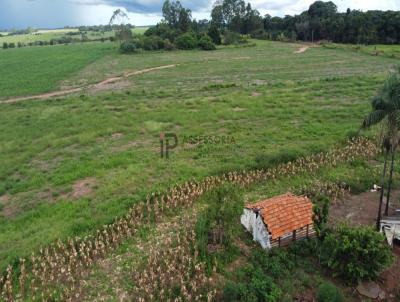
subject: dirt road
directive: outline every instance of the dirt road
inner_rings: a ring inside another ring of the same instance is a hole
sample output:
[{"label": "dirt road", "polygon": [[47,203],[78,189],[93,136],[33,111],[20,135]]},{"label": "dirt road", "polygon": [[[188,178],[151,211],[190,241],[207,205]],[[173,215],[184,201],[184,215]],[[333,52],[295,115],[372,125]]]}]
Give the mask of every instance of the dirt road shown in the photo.
[{"label": "dirt road", "polygon": [[98,83],[93,84],[85,87],[80,87],[63,90],[52,92],[31,96],[16,97],[0,101],[0,104],[14,103],[22,101],[35,100],[45,100],[53,97],[57,97],[75,93],[80,92],[86,89],[105,90],[107,87],[107,85],[117,82],[135,75],[139,75],[150,72],[170,68],[176,67],[176,64],[172,64],[170,65],[166,65],[150,68],[135,71],[131,71],[126,73],[121,76],[108,78]]}]

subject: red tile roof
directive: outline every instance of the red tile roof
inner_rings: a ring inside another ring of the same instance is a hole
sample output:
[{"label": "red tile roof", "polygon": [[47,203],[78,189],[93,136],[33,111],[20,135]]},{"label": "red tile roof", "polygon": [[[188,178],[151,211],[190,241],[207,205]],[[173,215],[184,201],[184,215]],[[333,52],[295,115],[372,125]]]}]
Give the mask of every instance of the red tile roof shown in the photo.
[{"label": "red tile roof", "polygon": [[246,205],[246,208],[258,211],[260,212],[264,222],[271,234],[273,240],[306,226],[313,224],[313,205],[310,199],[304,196],[296,196],[290,193],[282,195],[252,204]]}]

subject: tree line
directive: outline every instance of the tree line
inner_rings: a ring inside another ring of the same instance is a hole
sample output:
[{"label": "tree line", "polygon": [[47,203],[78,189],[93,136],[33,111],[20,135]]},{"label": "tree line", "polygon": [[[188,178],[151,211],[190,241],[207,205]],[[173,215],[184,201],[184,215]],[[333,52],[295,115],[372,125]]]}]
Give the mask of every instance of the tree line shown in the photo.
[{"label": "tree line", "polygon": [[[118,39],[126,41],[121,45],[122,52],[134,52],[141,49],[148,50],[164,49],[169,50],[176,48],[181,49],[189,49],[198,48],[208,50],[215,49],[215,45],[224,44],[236,44],[247,43],[246,37],[261,39],[288,41],[300,40],[313,42],[323,40],[333,41],[337,43],[390,44],[400,43],[400,12],[394,11],[369,11],[365,12],[349,9],[343,13],[338,12],[337,6],[332,2],[316,1],[305,11],[298,15],[281,17],[262,16],[257,9],[253,9],[251,5],[243,0],[218,0],[214,3],[211,13],[210,20],[193,20],[190,9],[183,7],[180,1],[166,0],[162,6],[163,20],[155,26],[150,28],[142,37],[133,37],[130,31],[125,30],[128,34],[128,38],[120,34]],[[119,29],[121,34],[124,29]]]},{"label": "tree line", "polygon": [[339,43],[387,44],[394,44],[400,42],[400,12],[396,11],[370,11],[364,12],[357,10],[348,9],[343,13],[338,12],[337,7],[333,2],[327,2],[317,1],[312,4],[307,11],[295,16],[275,17],[268,15],[261,17],[259,12],[251,7],[250,3],[246,4],[244,0],[219,0],[214,5],[211,15],[211,25],[217,27],[220,31],[229,30],[245,34],[250,34],[255,38],[261,38],[275,40],[297,40],[310,41],[327,40]]}]

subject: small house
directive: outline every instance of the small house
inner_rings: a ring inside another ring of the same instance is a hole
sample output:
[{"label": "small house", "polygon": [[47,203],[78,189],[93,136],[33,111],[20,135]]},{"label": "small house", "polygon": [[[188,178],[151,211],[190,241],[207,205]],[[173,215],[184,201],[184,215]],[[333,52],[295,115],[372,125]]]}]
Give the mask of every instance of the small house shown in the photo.
[{"label": "small house", "polygon": [[254,241],[258,241],[264,249],[280,246],[285,246],[294,241],[310,237],[315,236],[315,231],[313,225],[313,205],[310,199],[304,196],[296,196],[290,193],[278,196],[252,204],[247,204],[241,217],[241,223],[253,236]]}]

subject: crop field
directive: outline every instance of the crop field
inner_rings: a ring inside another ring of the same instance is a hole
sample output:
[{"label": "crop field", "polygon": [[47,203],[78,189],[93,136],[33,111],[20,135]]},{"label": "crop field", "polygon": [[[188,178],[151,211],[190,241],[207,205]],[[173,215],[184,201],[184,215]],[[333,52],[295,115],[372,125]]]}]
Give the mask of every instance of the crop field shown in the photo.
[{"label": "crop field", "polygon": [[[114,43],[91,43],[10,49],[0,52],[1,79],[0,84],[0,241],[0,269],[54,242],[76,236],[83,237],[125,215],[129,209],[144,200],[149,193],[162,191],[192,179],[199,181],[210,175],[220,175],[225,172],[264,168],[302,156],[328,151],[344,142],[358,131],[363,118],[370,110],[370,100],[390,71],[399,62],[395,58],[333,48],[313,47],[302,53],[295,53],[300,44],[263,41],[254,41],[245,47],[221,46],[215,51],[188,51],[150,52],[121,56]],[[136,267],[147,266],[145,256],[152,253],[146,243],[171,244],[162,240],[162,236],[169,227],[179,228],[176,215],[197,215],[207,201],[202,200],[198,205],[171,212],[162,224],[141,229],[139,237],[125,242],[107,258],[86,271],[82,300],[92,301],[98,294],[110,300],[136,292],[130,285],[119,282],[126,276],[131,276]],[[323,167],[315,173],[279,177],[271,182],[265,182],[244,192],[248,200],[297,190],[317,180],[334,183],[344,181],[357,191],[367,190],[370,184],[379,181],[380,158],[376,157],[373,168],[366,158],[356,162],[343,162],[333,167]],[[1,102],[15,96],[33,95],[75,87],[84,87],[78,94],[44,100],[5,103]],[[169,160],[160,156],[160,133],[172,133],[178,137],[178,146],[171,151]],[[315,282],[323,277],[317,273],[305,272],[308,262],[295,270],[302,282]],[[97,87],[89,85],[130,73],[134,74]],[[192,242],[191,232],[185,229],[182,234],[177,240]],[[289,293],[295,293],[296,285],[280,284]],[[197,140],[217,139],[220,143],[202,144]],[[170,255],[165,255],[165,263],[156,264],[161,266],[171,263]],[[250,238],[242,237],[244,241],[251,245]]]}]

